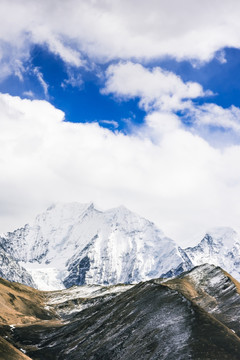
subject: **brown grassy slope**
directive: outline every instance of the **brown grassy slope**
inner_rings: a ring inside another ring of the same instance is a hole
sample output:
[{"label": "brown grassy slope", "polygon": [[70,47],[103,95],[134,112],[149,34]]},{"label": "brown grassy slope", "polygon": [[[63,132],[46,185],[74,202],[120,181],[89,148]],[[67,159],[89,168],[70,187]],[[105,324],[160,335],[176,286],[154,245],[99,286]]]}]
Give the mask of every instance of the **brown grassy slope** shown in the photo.
[{"label": "brown grassy slope", "polygon": [[181,293],[188,299],[195,302],[200,305],[201,301],[199,301],[204,299],[205,304],[206,303],[216,303],[216,299],[200,288],[196,288],[195,284],[186,276],[185,278],[176,278],[168,281],[162,284],[163,285],[168,287],[171,289],[176,290]]},{"label": "brown grassy slope", "polygon": [[222,270],[225,275],[233,282],[236,288],[236,290],[238,293],[239,295],[240,293],[240,283],[228,273],[224,270]]},{"label": "brown grassy slope", "polygon": [[30,324],[38,322],[43,320],[47,320],[56,319],[56,314],[44,308],[45,304],[44,303],[45,298],[43,293],[37,290],[24,285],[8,281],[0,278],[0,325],[8,324],[8,325],[12,324],[16,325],[25,324]]},{"label": "brown grassy slope", "polygon": [[0,337],[0,360],[31,360],[31,359],[19,350],[17,349],[7,341]]}]

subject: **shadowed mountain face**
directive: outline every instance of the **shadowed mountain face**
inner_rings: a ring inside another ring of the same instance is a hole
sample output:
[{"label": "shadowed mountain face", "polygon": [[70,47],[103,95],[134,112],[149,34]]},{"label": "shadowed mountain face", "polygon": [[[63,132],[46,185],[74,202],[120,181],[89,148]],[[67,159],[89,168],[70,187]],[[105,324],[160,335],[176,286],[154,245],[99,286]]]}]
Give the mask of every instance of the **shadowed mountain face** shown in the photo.
[{"label": "shadowed mountain face", "polygon": [[[5,289],[9,283],[9,293],[14,292],[15,299],[11,305],[16,308],[20,296],[32,291],[32,320],[29,320],[29,313],[24,314],[22,308],[19,314],[15,313],[15,323],[11,317],[11,322],[15,327],[11,326],[6,313],[0,329],[2,338],[16,348],[24,350],[31,359],[102,359],[106,360],[119,359],[216,359],[239,359],[240,349],[240,329],[239,324],[240,314],[239,310],[240,306],[239,284],[221,269],[211,265],[202,265],[170,281],[158,279],[127,286],[121,285],[108,287],[94,286],[75,287],[57,292],[41,292],[4,281]],[[9,313],[12,307],[9,302]],[[0,359],[9,359],[4,357]]]}]

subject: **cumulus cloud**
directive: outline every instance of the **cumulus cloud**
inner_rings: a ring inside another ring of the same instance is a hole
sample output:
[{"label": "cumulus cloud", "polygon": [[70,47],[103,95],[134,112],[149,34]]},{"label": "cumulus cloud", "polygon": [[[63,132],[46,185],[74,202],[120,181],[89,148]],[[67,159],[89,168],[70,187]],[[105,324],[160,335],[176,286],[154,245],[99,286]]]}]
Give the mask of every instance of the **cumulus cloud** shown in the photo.
[{"label": "cumulus cloud", "polygon": [[[0,164],[1,168],[0,193],[1,231],[6,231],[23,224],[54,201],[76,201],[85,202],[94,200],[100,208],[114,207],[122,203],[131,209],[154,221],[169,235],[184,244],[194,234],[198,231],[214,225],[227,225],[234,226],[239,223],[240,207],[235,200],[240,194],[240,169],[237,165],[240,154],[240,146],[232,146],[220,151],[212,147],[202,138],[174,125],[175,118],[170,119],[173,123],[172,128],[168,129],[169,117],[166,122],[166,128],[158,127],[159,136],[153,143],[146,132],[130,135],[114,133],[95,124],[77,124],[64,121],[64,113],[45,101],[22,99],[5,94],[0,94],[0,110],[1,114],[0,125]],[[156,112],[148,115],[148,122],[164,122],[164,115]]]},{"label": "cumulus cloud", "polygon": [[[183,126],[184,122],[188,123],[188,130],[197,133],[212,143],[218,146],[224,146],[231,141],[239,140],[240,130],[240,109],[235,106],[224,108],[213,103],[205,103],[201,105],[193,101],[200,97],[211,97],[215,95],[209,90],[204,90],[201,85],[195,82],[183,82],[181,78],[173,73],[162,69],[159,66],[152,69],[147,68],[140,64],[129,62],[120,62],[109,66],[106,72],[106,78],[105,85],[101,92],[106,95],[112,94],[119,99],[126,101],[132,98],[139,98],[139,107],[145,110],[148,114],[145,119],[144,129],[152,139],[156,139],[160,133],[172,131]],[[175,115],[180,111],[181,116]],[[224,140],[224,134],[226,135]]]},{"label": "cumulus cloud", "polygon": [[102,94],[112,94],[125,100],[136,97],[140,98],[139,106],[147,111],[152,110],[171,111],[175,111],[189,107],[187,100],[211,94],[210,92],[205,93],[200,84],[193,82],[187,82],[185,83],[177,76],[174,73],[162,70],[160,67],[156,67],[151,70],[148,69],[139,64],[129,62],[125,63],[120,63],[109,66],[106,72],[106,81],[105,86],[102,90]]},{"label": "cumulus cloud", "polygon": [[[32,44],[46,44],[52,52],[59,55],[66,63],[75,66],[85,66],[85,56],[97,62],[102,62],[114,59],[141,59],[146,61],[165,56],[170,56],[179,60],[184,59],[199,61],[209,61],[218,50],[219,61],[226,61],[221,50],[225,47],[240,47],[240,26],[239,22],[240,6],[239,2],[232,0],[225,2],[203,0],[200,4],[198,0],[167,1],[149,0],[146,4],[145,0],[117,0],[113,1],[105,0],[100,1],[90,0],[71,0],[59,2],[55,0],[44,0],[37,2],[29,0],[2,0],[0,4],[0,58],[7,43],[14,59],[22,60],[28,56]],[[3,64],[7,66],[7,60]]]}]

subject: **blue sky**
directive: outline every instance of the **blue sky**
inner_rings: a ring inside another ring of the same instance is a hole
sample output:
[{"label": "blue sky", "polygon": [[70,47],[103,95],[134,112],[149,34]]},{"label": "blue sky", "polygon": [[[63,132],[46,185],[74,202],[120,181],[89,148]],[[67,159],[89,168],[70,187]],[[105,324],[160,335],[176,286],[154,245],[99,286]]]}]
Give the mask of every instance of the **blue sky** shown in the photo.
[{"label": "blue sky", "polygon": [[[97,122],[102,126],[108,128],[113,131],[117,130],[127,133],[132,130],[130,124],[139,125],[143,123],[147,112],[138,107],[139,97],[128,99],[119,99],[111,94],[107,95],[100,94],[104,84],[104,73],[109,65],[116,62],[116,60],[95,66],[88,69],[72,67],[65,63],[60,56],[52,53],[46,45],[33,45],[31,49],[29,59],[22,65],[27,70],[22,79],[15,74],[8,77],[0,83],[0,91],[22,97],[38,99],[46,99],[55,106],[64,111],[66,120],[70,122]],[[208,103],[214,103],[226,109],[232,105],[240,107],[240,50],[232,48],[225,48],[219,53],[224,54],[224,62],[220,61],[218,53],[211,61],[199,64],[189,61],[181,61],[168,57],[144,63],[145,67],[151,69],[155,67],[160,67],[177,75],[185,82],[192,81],[201,84],[204,89],[213,91],[213,95],[203,98],[199,98],[194,101],[199,104]],[[39,69],[48,87],[48,94],[44,93],[43,87],[33,70],[35,68]],[[68,83],[70,74],[74,78],[76,83]]]},{"label": "blue sky", "polygon": [[[49,100],[53,105],[65,112],[66,121],[75,122],[97,122],[102,126],[114,131],[117,127],[118,131],[129,132],[129,122],[136,124],[141,124],[146,113],[138,108],[138,99],[131,99],[127,101],[121,101],[113,96],[108,96],[102,95],[100,91],[103,86],[104,82],[102,78],[106,69],[109,64],[100,65],[95,69],[89,69],[70,67],[64,63],[60,57],[49,51],[48,47],[36,45],[32,47],[30,57],[27,62],[23,64],[24,68],[29,68],[22,80],[15,75],[10,76],[0,84],[0,91],[19,96],[24,98],[45,99]],[[42,75],[48,87],[48,94],[46,95],[42,86],[37,77],[31,69],[38,68]],[[76,80],[76,84],[69,84],[69,71]],[[33,94],[27,94],[30,90]]]},{"label": "blue sky", "polygon": [[114,1],[74,0],[65,1],[45,0],[37,3],[30,0],[12,0],[10,4],[4,0],[0,4],[0,163],[2,175],[0,179],[0,232],[11,230],[31,220],[35,214],[42,211],[53,202],[94,202],[98,208],[105,209],[123,204],[134,211],[153,221],[168,235],[183,245],[197,242],[208,227],[225,226],[240,227],[240,205],[235,201],[240,195],[240,29],[239,21],[240,5],[234,0],[228,2],[187,0],[160,1],[154,0],[118,0]]}]

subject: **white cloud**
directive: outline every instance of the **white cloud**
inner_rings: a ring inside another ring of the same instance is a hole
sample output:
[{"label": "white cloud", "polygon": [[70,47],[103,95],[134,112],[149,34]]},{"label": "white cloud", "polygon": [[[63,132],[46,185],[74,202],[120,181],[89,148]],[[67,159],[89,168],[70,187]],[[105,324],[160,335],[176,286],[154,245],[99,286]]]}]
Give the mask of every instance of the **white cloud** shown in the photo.
[{"label": "white cloud", "polygon": [[29,45],[24,42],[19,41],[19,43],[15,44],[8,42],[2,41],[1,36],[0,37],[0,65],[1,69],[0,74],[0,81],[4,80],[4,79],[13,74],[18,77],[20,81],[22,81],[25,70],[23,65],[24,61],[27,61],[29,57]]},{"label": "white cloud", "polygon": [[[23,99],[0,93],[0,163],[1,169],[0,186],[0,230],[5,231],[21,225],[34,216],[36,212],[41,211],[53,201],[76,201],[85,202],[93,200],[99,207],[106,208],[123,204],[154,221],[170,236],[184,243],[199,230],[218,225],[234,226],[239,223],[240,213],[240,206],[236,200],[240,194],[240,170],[237,166],[240,154],[240,146],[229,147],[222,150],[215,149],[201,138],[179,127],[173,114],[171,121],[164,119],[164,114],[153,113],[149,115],[147,121],[152,124],[165,121],[166,128],[158,127],[159,135],[153,143],[145,131],[136,135],[124,135],[120,133],[114,133],[95,124],[76,124],[64,122],[64,113],[45,101]],[[172,120],[172,129],[168,126]]]},{"label": "white cloud", "polygon": [[179,59],[191,59],[199,62],[210,60],[218,50],[217,58],[224,63],[225,59],[221,50],[225,47],[240,47],[240,25],[239,21],[240,9],[240,3],[234,0],[230,0],[226,2],[214,0],[210,2],[206,0],[199,2],[198,0],[166,1],[151,0],[147,2],[143,0],[117,0],[113,1],[105,0],[100,1],[90,0],[71,0],[59,2],[55,0],[43,0],[38,2],[29,0],[2,0],[0,4],[0,38],[1,46],[7,43],[15,51],[10,53],[17,59],[21,60],[27,56],[32,43],[47,44],[52,52],[61,56],[63,61],[74,66],[85,66],[82,54],[97,62],[102,62],[114,59],[134,59],[150,60],[165,56],[169,56]]},{"label": "white cloud", "polygon": [[40,68],[37,67],[33,68],[33,72],[37,78],[39,82],[43,89],[46,100],[47,99],[49,95],[48,94],[48,85],[45,81],[43,77],[43,75],[39,69]]},{"label": "white cloud", "polygon": [[74,72],[72,68],[69,67],[67,70],[67,72],[68,78],[63,81],[61,85],[64,88],[70,85],[70,86],[75,87],[81,88],[83,84],[83,82],[81,74],[77,73]]},{"label": "white cloud", "polygon": [[[139,98],[139,106],[145,110],[148,114],[145,119],[144,129],[154,142],[163,133],[172,131],[183,126],[183,120],[187,120],[188,124],[188,130],[197,133],[206,139],[211,143],[221,147],[225,146],[232,140],[233,144],[239,138],[240,132],[240,109],[234,106],[227,109],[212,103],[206,103],[202,105],[197,105],[193,100],[199,97],[209,96],[213,96],[212,92],[208,90],[204,90],[200,84],[193,82],[183,82],[181,78],[170,72],[162,70],[160,67],[156,67],[151,70],[142,66],[143,65],[130,62],[119,62],[121,63],[109,66],[106,72],[106,79],[105,86],[102,90],[102,94],[112,94],[116,97],[124,101],[132,98]],[[182,111],[182,116],[175,116],[178,111]],[[135,133],[138,130],[134,129]]]},{"label": "white cloud", "polygon": [[232,130],[239,133],[240,131],[240,109],[234,106],[225,109],[215,104],[205,104],[201,106],[193,108],[190,114],[192,121],[196,121],[195,125],[200,127],[203,126],[213,126],[228,130]]},{"label": "white cloud", "polygon": [[117,129],[119,125],[117,121],[113,120],[100,120],[99,123],[102,124],[109,125],[113,127],[115,129]]},{"label": "white cloud", "polygon": [[26,91],[23,93],[24,98],[25,97],[30,98],[34,98],[35,97],[34,93],[30,90]]},{"label": "white cloud", "polygon": [[148,111],[154,109],[154,110],[158,109],[162,111],[171,111],[183,109],[190,106],[186,100],[204,96],[205,94],[200,84],[193,82],[188,82],[184,83],[180,78],[171,72],[165,71],[158,67],[156,67],[151,70],[147,69],[139,64],[135,64],[131,62],[127,62],[109,66],[106,72],[106,77],[107,77],[104,89],[102,89],[102,94],[114,94],[114,95],[124,99],[128,99],[136,97],[140,98],[139,106]]},{"label": "white cloud", "polygon": [[38,34],[33,33],[33,41],[37,43],[38,43],[38,39],[40,43],[45,41],[48,45],[50,50],[57,55],[59,55],[62,59],[62,60],[68,64],[70,64],[77,67],[82,66],[84,65],[84,61],[81,58],[80,52],[76,50],[67,45],[65,45],[65,42],[58,39],[57,37],[51,36],[41,39],[41,35],[39,39]]}]

